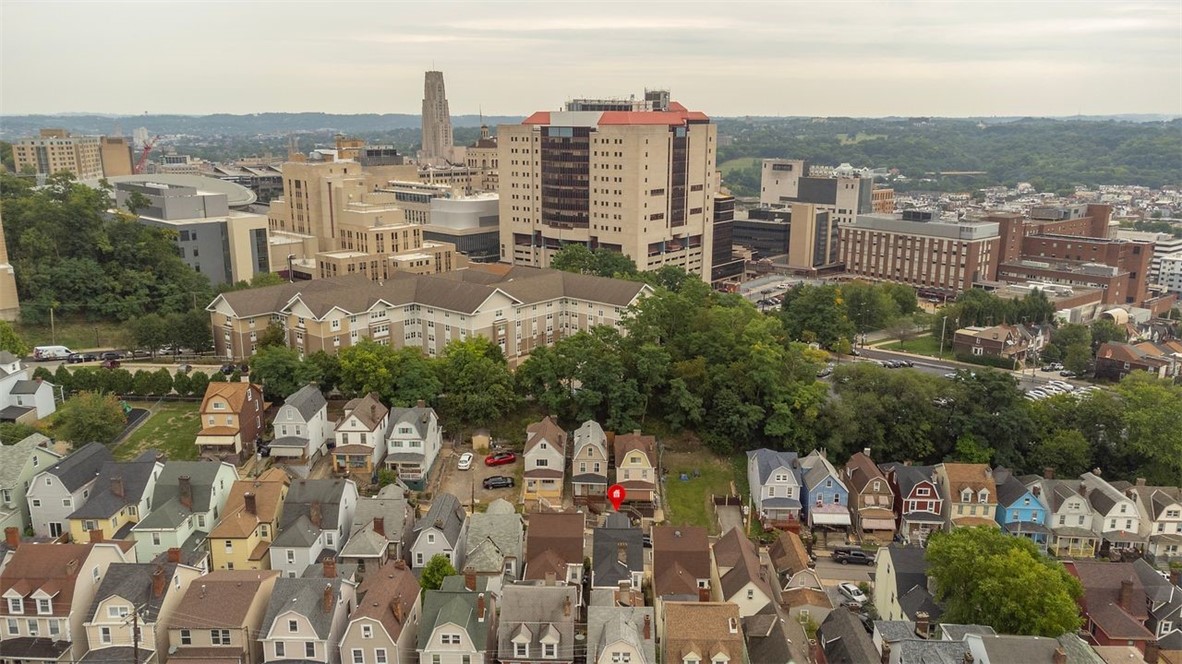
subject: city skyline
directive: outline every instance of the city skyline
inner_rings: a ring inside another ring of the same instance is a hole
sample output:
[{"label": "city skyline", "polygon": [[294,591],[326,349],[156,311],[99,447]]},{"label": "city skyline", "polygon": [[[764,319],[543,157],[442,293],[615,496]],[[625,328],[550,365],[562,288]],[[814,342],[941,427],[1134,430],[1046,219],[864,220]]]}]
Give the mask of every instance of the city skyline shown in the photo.
[{"label": "city skyline", "polygon": [[[556,109],[566,98],[639,94],[646,88],[670,88],[675,99],[713,115],[926,116],[1182,114],[1182,5],[1172,2],[923,3],[905,2],[679,4],[675,13],[667,3],[545,5],[530,3],[289,4],[279,13],[273,3],[175,3],[147,14],[142,3],[5,2],[3,8],[0,113],[7,115],[74,112],[191,114],[313,111],[333,113],[419,113],[424,71],[444,71],[453,114],[527,115],[538,109]],[[127,30],[128,48],[94,47],[88,47],[88,36]],[[67,76],[68,86],[46,85],[46,72]],[[53,25],[53,40],[36,27]],[[1097,89],[1118,84],[1108,95]]]}]

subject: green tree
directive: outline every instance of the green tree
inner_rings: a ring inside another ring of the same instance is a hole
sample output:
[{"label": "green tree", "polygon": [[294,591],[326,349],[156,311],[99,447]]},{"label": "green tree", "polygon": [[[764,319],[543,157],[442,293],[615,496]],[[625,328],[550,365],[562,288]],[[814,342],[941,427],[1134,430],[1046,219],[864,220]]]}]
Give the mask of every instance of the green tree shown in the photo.
[{"label": "green tree", "polygon": [[194,395],[203,397],[205,395],[210,378],[209,374],[202,371],[194,371],[189,374],[190,386],[190,393]]},{"label": "green tree", "polygon": [[29,354],[31,350],[30,345],[23,340],[16,332],[11,323],[4,321],[0,321],[0,351],[8,351],[18,358],[22,358]]},{"label": "green tree", "polygon": [[1182,387],[1142,371],[1134,371],[1123,378],[1115,389],[1124,407],[1123,422],[1126,432],[1128,446],[1142,457],[1142,475],[1156,484],[1174,486],[1182,476]]},{"label": "green tree", "polygon": [[828,348],[840,338],[853,339],[858,327],[849,320],[840,287],[832,285],[814,286],[798,284],[786,292],[782,304],[781,321],[790,338],[807,342],[815,341]]},{"label": "green tree", "polygon": [[273,272],[261,272],[254,275],[250,282],[250,287],[255,288],[279,285],[285,283],[284,279],[278,274]]},{"label": "green tree", "polygon": [[453,341],[446,346],[438,365],[438,376],[444,390],[440,398],[441,409],[449,416],[469,424],[487,425],[513,410],[517,404],[513,376],[498,346],[482,336],[462,341]]},{"label": "green tree", "polygon": [[151,372],[141,369],[133,373],[132,388],[132,392],[137,395],[146,396],[151,394],[155,384]]},{"label": "green tree", "polygon": [[580,243],[571,243],[563,246],[551,259],[550,267],[558,270],[607,277],[629,278],[637,274],[635,263],[622,253],[600,248],[592,250]]},{"label": "green tree", "polygon": [[895,299],[881,286],[859,281],[842,284],[840,288],[840,296],[844,305],[846,318],[853,323],[856,331],[860,334],[884,328],[901,314]]},{"label": "green tree", "polygon": [[136,317],[128,323],[131,337],[136,347],[149,350],[154,357],[157,350],[169,342],[172,331],[166,318],[156,313]]},{"label": "green tree", "polygon": [[125,395],[131,393],[134,384],[132,374],[127,369],[119,368],[107,372],[107,377],[106,384],[108,391],[112,392],[118,395]]},{"label": "green tree", "polygon": [[165,368],[160,368],[150,374],[151,380],[151,394],[162,396],[168,395],[172,392],[173,386],[173,377],[169,370]]},{"label": "green tree", "polygon": [[338,354],[340,361],[340,390],[347,397],[359,397],[371,392],[381,394],[388,391],[394,380],[392,369],[392,355],[394,351],[388,346],[381,345],[369,339],[364,339],[349,347],[341,349]]},{"label": "green tree", "polygon": [[47,381],[52,383],[55,375],[47,368],[43,366],[37,366],[33,373],[33,379],[38,380]]},{"label": "green tree", "polygon": [[456,571],[448,557],[442,554],[435,554],[428,562],[420,576],[420,585],[425,590],[438,590],[441,586],[444,579],[449,576],[455,575]]},{"label": "green tree", "polygon": [[1077,429],[1060,429],[1046,438],[1036,443],[1030,453],[1028,466],[1041,474],[1043,469],[1053,467],[1061,477],[1076,477],[1093,468],[1091,449],[1087,440]]},{"label": "green tree", "polygon": [[936,598],[945,604],[944,620],[951,623],[990,625],[999,633],[1056,637],[1079,628],[1080,622],[1077,600],[1083,594],[1079,582],[1056,561],[1039,552],[1035,544],[1026,538],[1007,536],[993,527],[960,528],[949,533],[933,533],[927,544],[928,575],[936,581]]},{"label": "green tree", "polygon": [[11,445],[21,441],[29,436],[40,432],[36,428],[28,424],[12,422],[0,423],[0,444]]},{"label": "green tree", "polygon": [[317,381],[317,367],[302,360],[296,350],[283,346],[269,346],[261,348],[250,360],[252,382],[262,385],[265,395],[270,399],[282,400],[309,383]]},{"label": "green tree", "polygon": [[287,344],[287,333],[283,325],[276,323],[272,323],[257,337],[257,347],[260,350],[270,347],[285,347]]},{"label": "green tree", "polygon": [[54,423],[54,433],[60,438],[70,441],[78,447],[90,442],[111,443],[123,430],[126,424],[126,418],[119,401],[114,395],[91,392],[82,392],[68,399],[59,407]]},{"label": "green tree", "polygon": [[227,376],[220,371],[213,371],[212,373],[208,374],[207,383],[222,382],[227,382]]},{"label": "green tree", "polygon": [[327,393],[332,391],[339,385],[341,378],[340,358],[336,355],[331,355],[323,351],[318,351],[308,356],[305,362],[315,368],[321,391]]},{"label": "green tree", "polygon": [[151,206],[150,200],[140,192],[134,192],[125,200],[125,207],[131,214],[136,215],[139,211],[147,208]]},{"label": "green tree", "polygon": [[1087,372],[1092,360],[1092,353],[1090,347],[1080,343],[1076,343],[1067,347],[1064,355],[1063,364],[1066,369],[1077,374],[1083,374]]},{"label": "green tree", "polygon": [[189,374],[178,372],[173,377],[173,389],[179,396],[188,396],[192,394],[192,381]]},{"label": "green tree", "polygon": [[1127,339],[1127,332],[1122,328],[1116,325],[1112,320],[1106,319],[1098,319],[1091,326],[1091,340],[1093,353],[1102,343],[1115,342],[1125,342]]},{"label": "green tree", "polygon": [[59,365],[54,374],[52,382],[60,387],[67,392],[74,390],[74,385],[73,374],[69,369],[66,364]]},{"label": "green tree", "polygon": [[956,442],[954,450],[954,460],[959,463],[980,464],[986,464],[990,463],[992,456],[992,451],[984,447],[970,434],[966,434],[959,437]]}]

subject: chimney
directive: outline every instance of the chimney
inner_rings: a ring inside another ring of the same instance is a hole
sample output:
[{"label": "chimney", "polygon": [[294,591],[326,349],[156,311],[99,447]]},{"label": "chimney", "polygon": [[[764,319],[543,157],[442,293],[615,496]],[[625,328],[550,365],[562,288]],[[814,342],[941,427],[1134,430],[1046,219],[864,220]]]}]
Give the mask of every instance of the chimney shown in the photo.
[{"label": "chimney", "polygon": [[641,429],[634,429],[632,433],[636,436],[640,436],[642,433]]},{"label": "chimney", "polygon": [[1156,640],[1146,641],[1143,660],[1148,664],[1158,664],[1160,657],[1160,646]]},{"label": "chimney", "polygon": [[74,576],[77,572],[79,565],[79,561],[76,559],[71,559],[66,565],[65,571],[67,576]]},{"label": "chimney", "polygon": [[323,611],[327,613],[332,611],[334,596],[333,588],[331,583],[326,583],[325,586],[323,596]]},{"label": "chimney", "polygon": [[546,572],[544,586],[554,586],[556,582],[556,574],[553,572]]},{"label": "chimney", "polygon": [[337,562],[335,558],[326,558],[322,564],[323,574],[324,578],[336,578],[337,574]]},{"label": "chimney", "polygon": [[191,479],[189,475],[183,475],[178,478],[179,501],[184,508],[191,511],[193,502]]},{"label": "chimney", "polygon": [[321,528],[322,517],[321,510],[321,505],[319,501],[315,501],[311,503],[309,510],[309,519],[315,528]]},{"label": "chimney", "polygon": [[920,611],[916,613],[915,622],[915,634],[921,638],[927,638],[929,631],[929,614],[926,612]]},{"label": "chimney", "polygon": [[618,591],[620,593],[631,593],[631,579],[621,579],[618,583],[619,588]]},{"label": "chimney", "polygon": [[1091,473],[1097,477],[1100,477],[1102,473],[1102,470],[1098,467],[1092,469]]},{"label": "chimney", "polygon": [[124,498],[125,496],[123,479],[120,477],[112,477],[111,480],[110,490],[113,495],[119,498]]},{"label": "chimney", "polygon": [[1036,497],[1039,497],[1041,493],[1041,489],[1040,485],[1036,484],[1031,487],[1032,494]]},{"label": "chimney", "polygon": [[404,619],[404,614],[401,591],[399,592],[392,601],[392,608],[395,619],[401,624]]},{"label": "chimney", "polygon": [[167,555],[167,561],[171,563],[181,563],[181,549],[176,547],[168,548]]},{"label": "chimney", "polygon": [[98,543],[104,541],[103,531],[100,529],[89,530],[89,541],[92,543]]},{"label": "chimney", "polygon": [[701,586],[698,590],[698,602],[710,602],[710,588],[701,588]]},{"label": "chimney", "polygon": [[1169,569],[1169,580],[1171,585],[1176,586],[1182,586],[1182,569],[1174,568]]},{"label": "chimney", "polygon": [[1139,477],[1135,479],[1135,486],[1138,487],[1142,487],[1146,486],[1146,479],[1141,477]]},{"label": "chimney", "polygon": [[5,539],[7,546],[10,550],[14,550],[18,548],[21,541],[21,534],[19,528],[15,527],[7,527],[5,530]]},{"label": "chimney", "polygon": [[395,569],[402,570],[406,570],[406,564],[405,560],[401,559],[394,560],[394,565]]},{"label": "chimney", "polygon": [[628,566],[628,546],[626,542],[617,542],[617,557],[618,563],[626,567]]},{"label": "chimney", "polygon": [[157,563],[152,573],[152,591],[153,597],[159,599],[163,594],[165,586],[165,578],[163,566],[164,565]]},{"label": "chimney", "polygon": [[880,658],[880,664],[890,664],[890,660],[891,648],[889,643],[884,642],[882,646]]},{"label": "chimney", "polygon": [[167,458],[165,454],[158,452],[155,456],[155,462],[160,463],[164,463]]},{"label": "chimney", "polygon": [[1043,474],[1044,479],[1053,480],[1055,477],[1055,467],[1044,467]]},{"label": "chimney", "polygon": [[422,409],[426,407],[425,401],[421,399],[416,402],[416,408]]},{"label": "chimney", "polygon": [[386,536],[385,532],[384,523],[384,517],[378,516],[374,516],[372,523],[372,528],[374,533],[382,537]]},{"label": "chimney", "polygon": [[476,610],[478,622],[483,622],[485,618],[485,593],[480,593],[477,598]]},{"label": "chimney", "polygon": [[470,591],[476,591],[476,575],[475,568],[471,566],[467,566],[464,570],[465,588]]},{"label": "chimney", "polygon": [[966,650],[963,656],[963,660],[964,664],[973,664],[975,661],[975,659],[971,652],[971,651]]},{"label": "chimney", "polygon": [[253,515],[257,515],[257,509],[256,494],[252,492],[246,492],[243,497],[244,499],[244,507],[246,512]]},{"label": "chimney", "polygon": [[1057,647],[1054,651],[1052,655],[1052,664],[1067,664],[1067,655],[1065,650],[1061,647]]},{"label": "chimney", "polygon": [[564,597],[563,608],[563,613],[564,617],[570,617],[572,604],[569,594]]},{"label": "chimney", "polygon": [[1127,612],[1132,610],[1132,597],[1134,581],[1130,578],[1122,580],[1118,597],[1118,605]]},{"label": "chimney", "polygon": [[737,634],[739,630],[738,629],[738,619],[736,618],[732,617],[728,619],[728,626],[730,634]]},{"label": "chimney", "polygon": [[651,617],[647,612],[644,616],[643,627],[643,639],[646,641],[651,640]]}]

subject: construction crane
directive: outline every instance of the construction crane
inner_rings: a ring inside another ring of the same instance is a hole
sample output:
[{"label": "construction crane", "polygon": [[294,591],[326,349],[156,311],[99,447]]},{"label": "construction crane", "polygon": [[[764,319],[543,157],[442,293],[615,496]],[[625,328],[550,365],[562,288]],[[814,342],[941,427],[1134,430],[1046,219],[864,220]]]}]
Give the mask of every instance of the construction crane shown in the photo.
[{"label": "construction crane", "polygon": [[143,149],[140,157],[133,170],[134,174],[139,174],[143,172],[147,162],[150,153],[157,142],[161,137],[158,135],[146,142]]}]

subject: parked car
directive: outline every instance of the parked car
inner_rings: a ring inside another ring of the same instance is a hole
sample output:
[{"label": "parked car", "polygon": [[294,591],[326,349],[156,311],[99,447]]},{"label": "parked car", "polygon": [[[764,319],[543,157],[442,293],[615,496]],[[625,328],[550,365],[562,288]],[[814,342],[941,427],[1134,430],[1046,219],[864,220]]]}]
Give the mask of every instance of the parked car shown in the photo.
[{"label": "parked car", "polygon": [[185,363],[181,363],[177,368],[176,373],[181,374],[186,374],[190,372],[192,368],[191,364]]},{"label": "parked car", "polygon": [[102,363],[102,368],[111,370],[118,369],[122,363],[118,360],[104,360]]},{"label": "parked car", "polygon": [[1058,373],[1062,377],[1070,378],[1077,377],[1075,373],[1069,370],[1063,370]]},{"label": "parked car", "polygon": [[1042,366],[1041,370],[1046,372],[1059,371],[1064,368],[1062,364],[1055,362]]},{"label": "parked car", "polygon": [[470,452],[466,452],[461,455],[457,463],[457,470],[467,470],[471,469],[474,457],[474,454]]},{"label": "parked car", "polygon": [[514,478],[507,476],[491,476],[484,479],[482,483],[483,488],[485,489],[510,488],[514,486]]},{"label": "parked car", "polygon": [[851,548],[846,547],[837,549],[831,555],[831,559],[844,565],[852,563],[856,564],[871,565],[875,562],[874,557],[861,549]]},{"label": "parked car", "polygon": [[864,594],[856,584],[849,582],[843,582],[837,587],[840,593],[852,601],[862,605],[868,601],[868,597]]},{"label": "parked car", "polygon": [[100,359],[105,360],[122,360],[126,355],[121,351],[106,351],[101,354]]},{"label": "parked car", "polygon": [[67,363],[72,364],[95,361],[99,358],[94,353],[71,353],[66,359]]},{"label": "parked car", "polygon": [[229,376],[238,368],[234,365],[229,363],[223,365],[220,370],[222,374]]},{"label": "parked car", "polygon": [[485,459],[485,466],[494,466],[511,464],[516,462],[517,458],[515,453],[511,452],[501,452],[489,455]]},{"label": "parked car", "polygon": [[826,366],[817,373],[817,378],[823,378],[828,376],[833,373],[833,367]]}]

